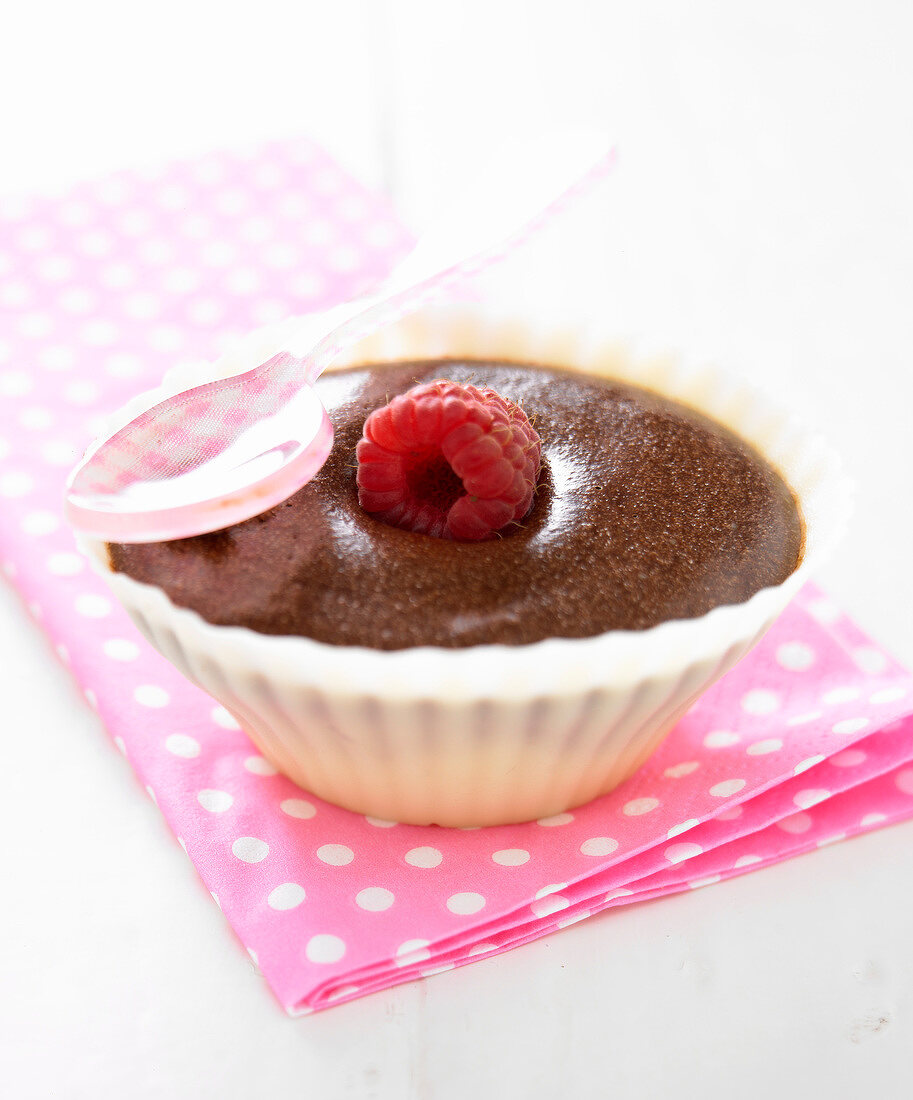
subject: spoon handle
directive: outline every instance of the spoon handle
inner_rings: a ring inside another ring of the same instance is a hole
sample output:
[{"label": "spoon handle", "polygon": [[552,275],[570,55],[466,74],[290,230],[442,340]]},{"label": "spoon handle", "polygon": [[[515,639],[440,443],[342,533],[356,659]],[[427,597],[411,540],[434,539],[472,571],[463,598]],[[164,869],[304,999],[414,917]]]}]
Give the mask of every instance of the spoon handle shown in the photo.
[{"label": "spoon handle", "polygon": [[307,349],[297,362],[296,374],[300,379],[303,362],[305,380],[312,384],[341,351],[381,327],[408,314],[437,295],[445,286],[494,264],[573,199],[605,175],[614,164],[614,152],[601,132],[567,131],[541,137],[538,141],[505,150],[468,183],[453,208],[438,220],[374,292],[307,318],[289,341],[294,348]]}]

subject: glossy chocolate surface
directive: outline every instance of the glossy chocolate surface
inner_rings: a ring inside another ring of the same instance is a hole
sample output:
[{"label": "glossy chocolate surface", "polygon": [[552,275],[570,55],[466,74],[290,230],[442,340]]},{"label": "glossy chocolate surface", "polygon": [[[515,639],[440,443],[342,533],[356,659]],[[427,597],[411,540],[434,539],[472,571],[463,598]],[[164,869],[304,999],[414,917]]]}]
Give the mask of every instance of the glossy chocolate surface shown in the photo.
[{"label": "glossy chocolate surface", "polygon": [[[717,605],[744,601],[759,589],[782,582],[797,567],[802,551],[802,523],[791,491],[757,452],[726,429],[674,402],[635,387],[580,373],[521,364],[445,360],[353,369],[324,375],[318,386],[337,431],[333,453],[316,478],[286,502],[255,518],[211,535],[166,543],[109,547],[114,569],[163,588],[175,603],[193,609],[212,623],[242,625],[267,634],[298,634],[335,644],[394,649],[423,645],[452,647],[491,643],[523,644],[549,637],[586,637],[614,629],[643,629],[669,619],[699,616]],[[456,543],[396,529],[371,518],[357,504],[355,450],[366,416],[395,394],[439,377],[491,387],[525,407],[543,441],[543,467],[532,509],[520,527],[486,543]]]}]

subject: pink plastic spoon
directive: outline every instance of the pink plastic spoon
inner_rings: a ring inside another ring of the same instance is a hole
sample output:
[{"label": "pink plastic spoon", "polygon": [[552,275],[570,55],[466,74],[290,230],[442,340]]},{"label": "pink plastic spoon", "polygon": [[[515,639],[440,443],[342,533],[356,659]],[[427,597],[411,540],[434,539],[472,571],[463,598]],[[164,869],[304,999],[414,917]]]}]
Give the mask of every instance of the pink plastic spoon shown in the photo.
[{"label": "pink plastic spoon", "polygon": [[76,529],[95,538],[123,542],[147,542],[183,538],[219,529],[260,513],[286,499],[314,476],[326,459],[333,443],[333,428],[312,384],[344,348],[423,305],[449,284],[494,263],[565,204],[609,170],[614,159],[603,134],[567,131],[505,154],[477,175],[461,196],[458,207],[428,233],[373,294],[304,318],[288,344],[308,350],[300,357],[284,351],[246,373],[200,385],[159,402],[88,452],[69,478],[66,491],[66,516]]}]

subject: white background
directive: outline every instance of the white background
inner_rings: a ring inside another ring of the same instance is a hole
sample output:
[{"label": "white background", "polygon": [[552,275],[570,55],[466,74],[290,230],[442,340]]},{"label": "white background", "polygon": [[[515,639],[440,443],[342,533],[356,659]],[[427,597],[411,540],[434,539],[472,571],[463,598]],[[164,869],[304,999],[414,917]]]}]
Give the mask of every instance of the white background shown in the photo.
[{"label": "white background", "polygon": [[[618,137],[622,165],[586,271],[555,271],[555,288],[615,317],[620,330],[662,336],[687,350],[709,351],[765,388],[788,396],[837,443],[859,485],[855,523],[822,580],[867,629],[913,666],[910,487],[913,332],[913,5],[897,2],[648,3],[347,0],[295,4],[165,1],[152,4],[38,2],[3,9],[0,43],[0,185],[4,191],[60,189],[86,175],[263,138],[310,132],[367,182],[390,191],[406,222],[420,230],[441,200],[505,136],[568,120],[598,121]],[[10,1097],[246,1097],[511,1098],[699,1096],[909,1096],[913,1015],[913,822],[708,889],[599,917],[501,957],[298,1020],[284,1018],[167,829],[9,588],[0,589],[0,660],[6,709],[0,806],[5,897],[1,913],[0,1080]]]}]

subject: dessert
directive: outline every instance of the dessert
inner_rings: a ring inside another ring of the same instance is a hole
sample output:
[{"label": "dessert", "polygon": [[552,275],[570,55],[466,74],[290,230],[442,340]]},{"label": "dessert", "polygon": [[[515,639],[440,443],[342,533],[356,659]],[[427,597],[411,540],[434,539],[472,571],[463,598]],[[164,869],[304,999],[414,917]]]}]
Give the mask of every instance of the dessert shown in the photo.
[{"label": "dessert", "polygon": [[[470,826],[518,822],[560,813],[612,789],[636,771],[700,694],[747,653],[838,539],[848,511],[848,493],[835,456],[764,397],[716,372],[626,349],[597,321],[559,330],[548,318],[506,317],[476,305],[428,307],[352,347],[320,385],[338,426],[334,455],[317,480],[270,513],[198,542],[119,548],[83,539],[83,546],[142,632],[180,671],[226,707],[275,766],[312,794],[375,818],[419,824]],[[367,414],[415,383],[422,362],[428,377],[478,382],[478,361],[492,364],[488,383],[529,410],[542,440],[542,469],[530,514],[492,540],[459,542],[399,529],[366,514],[357,501],[355,454]],[[248,370],[284,347],[295,322],[255,333],[217,363],[180,367],[157,392],[138,397],[111,422],[123,423],[171,392]],[[644,508],[644,455],[662,455],[675,435],[678,454],[691,454],[688,476],[672,477],[679,510]],[[578,426],[561,401],[568,370],[574,387],[591,386]],[[611,519],[619,509],[629,530],[639,530],[640,562],[626,573],[623,564],[632,541]],[[612,580],[597,581],[596,552],[602,569],[621,567]],[[583,468],[573,458],[583,448],[597,464]],[[541,405],[533,385],[547,390],[552,412]],[[642,430],[616,452],[638,418]]]},{"label": "dessert", "polygon": [[[635,386],[568,370],[518,363],[476,360],[434,360],[352,368],[324,376],[317,387],[337,430],[333,452],[315,479],[284,503],[262,515],[216,533],[168,543],[109,547],[113,569],[162,588],[180,606],[191,608],[211,623],[243,626],[269,635],[299,635],[334,645],[356,645],[386,650],[425,645],[452,647],[497,643],[528,644],[549,637],[583,638],[615,630],[644,630],[666,620],[701,616],[717,605],[744,601],[760,589],[783,582],[798,566],[802,542],[802,523],[791,490],[761,456],[732,432],[678,403]],[[437,378],[491,388],[530,413],[542,442],[542,465],[531,510],[527,498],[517,521],[486,542],[463,542],[400,529],[368,513],[359,502],[356,455],[366,419],[394,396]]]}]

